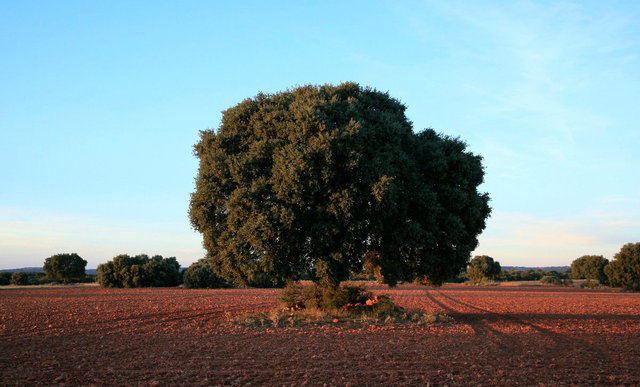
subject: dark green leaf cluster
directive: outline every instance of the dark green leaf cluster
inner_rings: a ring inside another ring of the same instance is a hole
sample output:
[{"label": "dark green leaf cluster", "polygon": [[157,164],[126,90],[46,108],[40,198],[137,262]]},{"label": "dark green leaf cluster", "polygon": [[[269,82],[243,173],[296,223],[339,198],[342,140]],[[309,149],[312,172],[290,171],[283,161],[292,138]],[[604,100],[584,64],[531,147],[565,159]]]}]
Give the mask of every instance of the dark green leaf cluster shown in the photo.
[{"label": "dark green leaf cluster", "polygon": [[10,272],[0,272],[0,286],[7,285],[9,285],[11,280],[12,273]]},{"label": "dark green leaf cluster", "polygon": [[549,275],[544,275],[540,280],[541,283],[546,284],[558,285],[562,285],[563,283],[561,279],[555,276]]},{"label": "dark green leaf cluster", "polygon": [[605,273],[605,268],[609,263],[608,259],[601,255],[586,255],[576,259],[572,262],[570,272],[573,279],[590,279],[599,281],[600,284],[608,284],[607,277]]},{"label": "dark green leaf cluster", "polygon": [[183,283],[185,288],[224,288],[229,287],[229,284],[222,278],[216,274],[209,260],[202,259],[196,262],[195,262],[186,269],[183,274]]},{"label": "dark green leaf cluster", "polygon": [[620,287],[630,290],[639,291],[640,289],[640,242],[630,243],[624,245],[619,252],[615,255],[613,260],[605,267],[605,272],[611,286]]},{"label": "dark green leaf cluster", "polygon": [[30,274],[32,273],[22,272],[12,272],[10,280],[10,284],[15,285],[29,285],[34,284],[33,278],[35,278]]},{"label": "dark green leaf cluster", "polygon": [[22,285],[20,286],[29,285],[40,285],[54,283],[58,282],[58,280],[50,278],[41,272],[24,272],[21,271],[17,272],[4,272],[0,273],[0,285]]},{"label": "dark green leaf cluster", "polygon": [[180,272],[180,266],[175,257],[164,258],[161,256],[157,255],[150,258],[144,254],[131,257],[125,254],[116,256],[110,261],[104,264],[98,265],[96,281],[103,287],[131,288],[142,287],[166,287],[179,285],[181,277]]},{"label": "dark green leaf cluster", "polygon": [[365,253],[375,252],[380,274],[389,285],[418,278],[438,286],[465,267],[489,214],[488,195],[477,191],[484,178],[481,157],[468,152],[463,141],[438,134],[430,129],[415,134],[404,113],[405,107],[387,94],[351,83],[336,86],[307,86],[272,95],[261,94],[225,111],[219,129],[201,132],[201,141],[194,147],[200,166],[190,205],[190,218],[194,228],[202,233],[207,256],[217,273],[236,285],[247,285],[262,274],[276,284],[308,274],[323,286],[334,287],[352,272],[361,272]]},{"label": "dark green leaf cluster", "polygon": [[61,281],[65,283],[80,282],[84,280],[87,261],[83,259],[76,253],[65,253],[53,255],[45,260],[43,268],[45,273],[48,278]]},{"label": "dark green leaf cluster", "polygon": [[469,267],[467,270],[467,276],[470,282],[477,283],[489,280],[494,280],[500,277],[502,271],[501,269],[501,265],[490,256],[483,255],[481,256],[475,256],[470,262]]}]

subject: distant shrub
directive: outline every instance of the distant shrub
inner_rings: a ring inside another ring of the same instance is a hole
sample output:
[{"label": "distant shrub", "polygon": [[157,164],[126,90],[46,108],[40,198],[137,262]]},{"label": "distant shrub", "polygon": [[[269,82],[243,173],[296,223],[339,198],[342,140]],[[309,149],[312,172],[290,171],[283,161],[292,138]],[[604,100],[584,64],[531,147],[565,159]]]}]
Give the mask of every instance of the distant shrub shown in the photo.
[{"label": "distant shrub", "polygon": [[571,277],[575,279],[585,279],[596,280],[602,284],[607,284],[607,277],[605,273],[605,267],[610,263],[607,259],[600,255],[586,255],[576,259],[572,262],[570,271],[571,273]]},{"label": "distant shrub", "polygon": [[466,274],[466,275],[470,283],[478,283],[495,280],[499,278],[502,272],[500,264],[491,257],[485,255],[481,256],[475,256],[470,262]]},{"label": "distant shrub", "polygon": [[96,281],[103,287],[135,288],[136,287],[162,287],[177,286],[181,280],[180,266],[175,257],[164,258],[158,255],[149,258],[146,254],[139,255],[132,257],[125,254],[114,257],[112,261],[99,265],[97,269]]},{"label": "distant shrub", "polygon": [[10,284],[15,285],[31,285],[31,277],[28,273],[24,272],[12,272],[10,280]]},{"label": "distant shrub", "polygon": [[605,271],[606,275],[611,286],[626,288],[627,290],[640,291],[640,242],[636,243],[629,243],[624,245],[619,252],[615,255],[613,260],[606,266]]},{"label": "distant shrub", "polygon": [[84,283],[95,283],[96,281],[96,275],[92,275],[88,274],[87,273],[81,282]]},{"label": "distant shrub", "polygon": [[44,263],[43,269],[47,277],[66,283],[77,282],[81,282],[85,276],[85,269],[87,261],[83,259],[76,253],[66,253],[62,254],[57,254],[47,258]]},{"label": "distant shrub", "polygon": [[9,285],[11,280],[12,273],[10,272],[0,272],[0,286],[7,285]]},{"label": "distant shrub", "polygon": [[230,286],[224,279],[220,277],[214,272],[213,268],[206,259],[202,259],[196,262],[195,262],[186,269],[183,274],[183,283],[186,288],[225,288]]},{"label": "distant shrub", "polygon": [[580,288],[596,289],[604,287],[597,281],[592,280],[588,280],[580,284]]},{"label": "distant shrub", "polygon": [[563,285],[563,284],[562,280],[554,276],[548,275],[544,275],[540,280],[540,282],[544,284],[559,285]]}]

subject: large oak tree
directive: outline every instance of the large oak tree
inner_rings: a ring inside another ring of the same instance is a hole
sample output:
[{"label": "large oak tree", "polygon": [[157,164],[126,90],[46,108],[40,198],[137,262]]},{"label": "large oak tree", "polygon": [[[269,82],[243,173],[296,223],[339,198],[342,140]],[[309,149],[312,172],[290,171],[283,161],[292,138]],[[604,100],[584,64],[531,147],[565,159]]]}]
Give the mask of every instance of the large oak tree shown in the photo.
[{"label": "large oak tree", "polygon": [[464,141],[439,134],[430,129],[415,133],[401,103],[387,94],[351,83],[337,85],[306,86],[271,95],[260,94],[224,111],[219,129],[203,131],[194,151],[200,162],[195,191],[191,196],[190,217],[193,227],[203,235],[207,257],[219,275],[238,285],[248,285],[257,278],[266,276],[276,283],[308,274],[323,286],[333,287],[346,278],[350,270],[361,270],[364,255],[372,252],[386,283],[393,285],[398,281],[417,279],[438,286],[465,267],[490,212],[488,194],[477,192],[484,174],[480,156],[467,152]]}]

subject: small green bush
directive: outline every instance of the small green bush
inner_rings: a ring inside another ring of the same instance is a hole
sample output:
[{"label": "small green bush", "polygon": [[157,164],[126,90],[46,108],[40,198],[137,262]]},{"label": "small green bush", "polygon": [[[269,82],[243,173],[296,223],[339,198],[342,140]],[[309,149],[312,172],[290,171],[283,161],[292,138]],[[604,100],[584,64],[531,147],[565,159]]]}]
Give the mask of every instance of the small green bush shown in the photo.
[{"label": "small green bush", "polygon": [[581,289],[582,288],[595,289],[602,288],[602,286],[598,281],[592,280],[588,280],[580,284]]},{"label": "small green bush", "polygon": [[366,305],[367,300],[373,299],[373,295],[362,287],[356,286],[345,286],[335,289],[330,288],[323,291],[322,298],[322,309],[335,309],[355,307],[357,306]]},{"label": "small green bush", "polygon": [[559,285],[563,285],[563,284],[562,280],[554,276],[546,275],[547,276],[543,276],[540,280],[540,282],[544,284]]},{"label": "small green bush", "polygon": [[304,286],[298,282],[289,282],[278,297],[278,304],[284,309],[288,310],[311,309],[320,309],[323,305],[323,291],[315,284]]}]

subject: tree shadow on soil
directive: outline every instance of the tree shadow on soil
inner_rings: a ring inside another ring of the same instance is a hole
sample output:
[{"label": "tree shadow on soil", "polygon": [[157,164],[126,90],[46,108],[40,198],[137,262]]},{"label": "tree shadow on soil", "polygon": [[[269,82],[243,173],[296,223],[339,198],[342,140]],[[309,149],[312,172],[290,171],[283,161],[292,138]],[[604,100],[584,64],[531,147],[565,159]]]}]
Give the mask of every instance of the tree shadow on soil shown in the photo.
[{"label": "tree shadow on soil", "polygon": [[[640,316],[630,315],[581,315],[559,314],[509,314],[497,313],[488,309],[480,308],[471,304],[458,300],[437,290],[437,295],[446,301],[437,300],[432,291],[425,291],[426,295],[432,302],[445,310],[456,320],[469,325],[478,336],[488,336],[497,348],[513,356],[518,353],[522,355],[531,350],[523,341],[519,340],[519,336],[527,333],[516,333],[510,334],[502,332],[491,325],[500,322],[512,323],[523,328],[529,328],[542,335],[551,345],[545,345],[544,350],[558,358],[567,361],[577,358],[573,354],[580,353],[580,359],[586,357],[593,358],[594,364],[599,364],[604,368],[612,364],[611,355],[600,346],[574,336],[568,336],[532,323],[531,320],[541,321],[546,320],[599,319],[640,321]],[[466,313],[460,310],[460,306],[475,311],[471,313]]]}]

